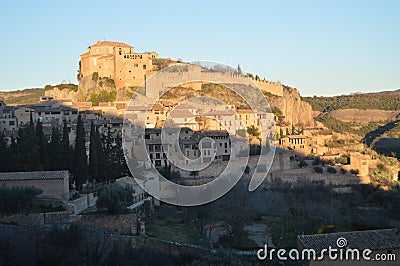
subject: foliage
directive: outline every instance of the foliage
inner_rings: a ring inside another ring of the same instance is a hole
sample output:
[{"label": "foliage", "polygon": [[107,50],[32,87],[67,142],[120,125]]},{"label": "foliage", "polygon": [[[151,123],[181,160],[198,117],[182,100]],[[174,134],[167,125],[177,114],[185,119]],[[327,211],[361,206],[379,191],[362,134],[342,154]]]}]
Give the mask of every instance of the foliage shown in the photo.
[{"label": "foliage", "polygon": [[251,126],[247,128],[247,132],[250,136],[254,137],[258,137],[260,136],[260,132],[259,130],[256,126],[252,125]]},{"label": "foliage", "polygon": [[51,85],[49,84],[44,87],[45,92],[46,91],[53,90],[54,88],[58,88],[60,90],[68,90],[76,92],[78,91],[78,85],[70,83],[66,83],[68,84],[63,84]]},{"label": "foliage", "polygon": [[337,171],[334,167],[330,166],[328,167],[327,168],[327,172],[329,173],[336,174],[337,172]]},{"label": "foliage", "polygon": [[309,166],[308,165],[306,161],[304,160],[302,160],[300,161],[298,166],[302,168],[305,167]]},{"label": "foliage", "polygon": [[92,80],[95,82],[97,82],[99,78],[99,73],[97,72],[93,72],[92,76]]},{"label": "foliage", "polygon": [[99,94],[93,93],[91,93],[89,100],[94,106],[98,106],[99,104],[99,102],[112,102],[116,100],[116,91],[112,91],[108,92],[107,90],[101,90]]},{"label": "foliage", "polygon": [[42,190],[32,187],[0,187],[0,212],[5,213],[18,212],[22,210],[32,203],[33,199],[38,195],[42,193]]},{"label": "foliage", "polygon": [[391,110],[400,110],[400,93],[391,92],[389,93],[377,93],[359,94],[345,95],[330,97],[303,97],[303,99],[311,105],[313,110],[326,112],[334,110],[343,109],[368,109]]},{"label": "foliage", "polygon": [[347,170],[343,168],[340,168],[340,173],[344,175],[345,174],[347,173]]},{"label": "foliage", "polygon": [[41,96],[44,96],[44,89],[42,88],[37,88],[33,89],[28,89],[20,90],[5,92],[0,92],[0,100],[4,101],[6,104],[11,105],[31,104],[36,103],[38,102]]},{"label": "foliage", "polygon": [[101,188],[98,192],[98,198],[96,202],[96,207],[102,209],[102,208],[106,209],[109,214],[118,214],[125,213],[127,209],[125,209],[133,203],[133,198],[132,193],[135,191],[131,187],[127,186],[124,187],[119,185],[114,184],[112,185],[108,185]]},{"label": "foliage", "polygon": [[73,173],[75,178],[77,190],[81,191],[83,183],[87,180],[88,169],[87,164],[87,160],[85,142],[85,134],[84,125],[80,113],[78,116],[76,134],[76,139],[74,153],[74,164]]},{"label": "foliage", "polygon": [[359,170],[357,169],[352,169],[351,168],[350,173],[354,175],[358,175],[359,174]]},{"label": "foliage", "polygon": [[323,168],[319,166],[315,166],[314,168],[313,166],[314,171],[317,173],[323,173]]}]

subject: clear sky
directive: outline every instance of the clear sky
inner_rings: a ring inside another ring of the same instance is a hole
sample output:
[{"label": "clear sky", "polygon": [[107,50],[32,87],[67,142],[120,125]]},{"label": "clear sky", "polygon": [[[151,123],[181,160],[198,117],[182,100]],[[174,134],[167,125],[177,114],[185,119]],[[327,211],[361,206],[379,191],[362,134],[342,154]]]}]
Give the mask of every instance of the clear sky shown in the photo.
[{"label": "clear sky", "polygon": [[137,52],[157,51],[161,57],[179,58],[185,61],[206,60],[221,62],[233,66],[240,64],[242,70],[298,88],[302,95],[335,95],[347,93],[400,89],[400,1],[349,1],[246,1],[127,1],[0,1],[1,40],[0,45],[0,91],[37,87],[43,87],[47,84],[57,84],[63,81],[77,83],[76,74],[80,54],[86,52],[88,46],[99,40],[121,41],[134,46]]}]

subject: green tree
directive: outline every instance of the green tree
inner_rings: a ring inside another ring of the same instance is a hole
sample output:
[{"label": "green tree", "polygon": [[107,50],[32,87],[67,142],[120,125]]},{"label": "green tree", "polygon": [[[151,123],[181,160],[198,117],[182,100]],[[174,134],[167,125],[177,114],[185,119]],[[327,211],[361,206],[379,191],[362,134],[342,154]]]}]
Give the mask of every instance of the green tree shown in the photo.
[{"label": "green tree", "polygon": [[47,143],[47,142],[44,135],[43,126],[40,120],[38,120],[36,126],[36,133],[37,143],[39,151],[40,167],[42,169],[47,169],[48,165]]},{"label": "green tree", "polygon": [[98,155],[100,143],[97,143],[98,139],[96,137],[96,128],[92,120],[91,124],[90,137],[90,145],[89,150],[90,148],[89,159],[89,174],[91,178],[96,179],[98,178],[99,164],[99,155]]},{"label": "green tree", "polygon": [[251,136],[255,137],[259,137],[260,135],[259,129],[256,126],[252,125],[251,126],[247,128],[247,133]]},{"label": "green tree", "polygon": [[19,128],[18,141],[17,139],[18,145],[17,153],[17,159],[15,168],[20,171],[31,171],[40,170],[40,166],[39,149],[34,125],[32,117],[32,112],[30,115],[30,123],[24,128]]},{"label": "green tree", "polygon": [[47,152],[48,150],[48,164],[46,168],[48,170],[61,170],[66,162],[66,161],[61,160],[62,156],[62,152],[61,139],[60,132],[57,126],[52,128],[52,133],[50,143],[49,141]]},{"label": "green tree", "polygon": [[131,187],[125,186],[125,187],[118,185],[112,184],[114,185],[108,185],[101,188],[98,192],[98,198],[96,202],[96,206],[101,209],[102,208],[106,209],[109,214],[116,214],[125,213],[127,207],[133,203],[133,197],[132,195],[134,191]]},{"label": "green tree", "polygon": [[74,161],[73,156],[72,148],[71,148],[69,140],[69,134],[66,120],[64,120],[63,124],[63,128],[61,144],[61,160],[63,163],[64,167],[65,167],[72,172],[74,171],[73,167],[72,166],[72,162]]},{"label": "green tree", "polygon": [[7,145],[6,140],[4,137],[4,134],[0,132],[0,172],[2,172],[7,171],[8,167],[6,166],[8,165],[7,163],[9,156],[9,150]]},{"label": "green tree", "polygon": [[73,171],[76,183],[76,187],[79,192],[82,188],[83,183],[86,182],[88,169],[87,168],[87,160],[85,142],[85,136],[84,125],[80,113],[78,116],[76,134],[76,140],[74,154],[74,171]]}]

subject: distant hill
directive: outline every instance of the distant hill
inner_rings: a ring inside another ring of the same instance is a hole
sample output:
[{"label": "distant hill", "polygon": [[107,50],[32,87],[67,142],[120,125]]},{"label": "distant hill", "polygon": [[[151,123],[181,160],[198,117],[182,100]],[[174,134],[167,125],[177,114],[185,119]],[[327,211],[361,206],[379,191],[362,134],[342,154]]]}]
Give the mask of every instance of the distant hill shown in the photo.
[{"label": "distant hill", "polygon": [[394,111],[396,110],[400,110],[400,91],[393,91],[391,92],[373,93],[357,94],[345,95],[329,97],[316,97],[318,96],[310,97],[303,97],[303,100],[307,102],[312,106],[313,110],[323,112],[329,112],[334,110],[345,109],[361,109],[365,110],[367,109],[390,110]]},{"label": "distant hill", "polygon": [[18,90],[14,91],[4,92],[0,92],[0,100],[4,101],[8,105],[18,105],[38,103],[41,97],[45,95],[45,91],[53,90],[54,88],[58,88],[60,91],[65,89],[70,90],[76,92],[78,89],[78,85],[74,84],[59,84],[57,85],[47,85],[43,88],[35,88]]},{"label": "distant hill", "polygon": [[14,91],[4,92],[0,92],[0,100],[4,101],[7,105],[15,105],[30,104],[39,102],[40,98],[40,97],[44,95],[44,88],[33,88],[31,89],[26,89]]}]

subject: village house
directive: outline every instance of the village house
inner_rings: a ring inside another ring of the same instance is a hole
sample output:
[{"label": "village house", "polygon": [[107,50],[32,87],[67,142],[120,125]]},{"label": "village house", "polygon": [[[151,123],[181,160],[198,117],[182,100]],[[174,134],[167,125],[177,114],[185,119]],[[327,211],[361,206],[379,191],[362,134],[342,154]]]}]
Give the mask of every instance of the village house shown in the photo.
[{"label": "village house", "polygon": [[9,187],[34,187],[42,190],[42,193],[37,197],[45,199],[69,200],[69,175],[68,171],[35,171],[33,172],[0,172],[0,186]]},{"label": "village house", "polygon": [[[305,264],[310,266],[319,265],[390,265],[398,265],[398,261],[392,259],[391,261],[379,261],[378,264],[374,257],[379,254],[386,257],[394,255],[397,260],[400,255],[400,233],[399,229],[381,229],[379,230],[353,231],[347,232],[308,235],[299,235],[297,238],[297,244],[300,252],[304,249],[313,249],[318,257],[320,255],[322,250],[330,247],[338,249],[339,239],[345,240],[343,248],[345,251],[349,249],[356,249],[360,251],[360,260],[330,260],[326,252],[323,260],[313,260],[305,261]],[[362,256],[362,250],[369,249],[372,251],[369,255],[372,260],[365,260]]]}]

